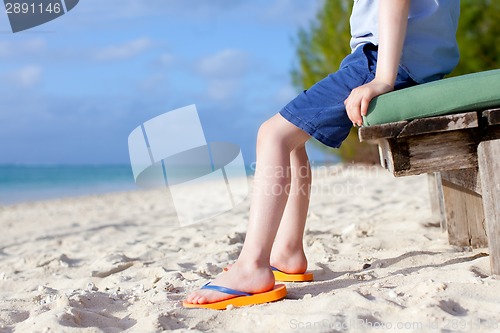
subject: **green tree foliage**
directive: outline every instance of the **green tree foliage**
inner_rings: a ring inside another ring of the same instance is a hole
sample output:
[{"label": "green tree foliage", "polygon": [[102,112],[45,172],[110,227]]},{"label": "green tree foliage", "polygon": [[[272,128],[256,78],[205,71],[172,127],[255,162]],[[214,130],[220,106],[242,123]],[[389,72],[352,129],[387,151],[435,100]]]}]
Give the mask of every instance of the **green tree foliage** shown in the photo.
[{"label": "green tree foliage", "polygon": [[452,76],[500,68],[500,1],[496,0],[461,0],[461,12],[457,37],[459,45],[461,58],[460,62],[456,69],[452,72]]},{"label": "green tree foliage", "polygon": [[300,29],[298,35],[297,53],[300,64],[300,68],[292,72],[293,81],[296,86],[303,87],[309,87],[327,75],[337,70],[340,63],[345,56],[351,52],[349,44],[350,38],[350,28],[349,19],[352,7],[352,0],[327,0],[322,8],[316,16],[316,21],[311,23],[309,29]]},{"label": "green tree foliage", "polygon": [[[336,71],[343,58],[350,53],[349,43],[350,37],[349,19],[352,7],[352,0],[325,0],[323,7],[308,28],[299,30],[296,46],[296,52],[298,59],[298,66],[292,72],[293,83],[300,89],[306,89],[329,74]],[[461,54],[461,61],[451,75],[458,75],[486,70],[500,68],[500,0],[461,0],[461,16],[457,36]],[[352,129],[348,137],[340,149],[331,149],[323,145],[319,145],[324,149],[337,155],[344,161],[349,161],[373,163],[378,161],[378,154],[375,146],[359,143],[356,129]]]}]

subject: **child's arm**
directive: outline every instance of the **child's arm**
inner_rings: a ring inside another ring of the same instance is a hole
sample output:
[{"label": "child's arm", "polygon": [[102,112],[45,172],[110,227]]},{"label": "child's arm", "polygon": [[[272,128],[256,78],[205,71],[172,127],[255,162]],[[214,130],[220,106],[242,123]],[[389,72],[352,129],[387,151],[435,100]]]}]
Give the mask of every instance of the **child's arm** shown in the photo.
[{"label": "child's arm", "polygon": [[371,99],[379,95],[392,91],[394,87],[406,32],[410,0],[379,0],[379,17],[378,30],[379,36],[378,57],[376,73],[374,80],[353,90],[344,103],[349,117],[353,124],[362,125],[362,115],[366,115]]}]

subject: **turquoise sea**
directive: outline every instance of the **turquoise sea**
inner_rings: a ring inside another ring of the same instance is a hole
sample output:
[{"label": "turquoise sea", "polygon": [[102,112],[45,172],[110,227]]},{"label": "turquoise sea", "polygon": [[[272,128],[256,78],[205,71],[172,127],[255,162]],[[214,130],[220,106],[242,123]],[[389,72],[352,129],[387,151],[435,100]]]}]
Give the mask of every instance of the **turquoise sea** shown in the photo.
[{"label": "turquoise sea", "polygon": [[130,165],[40,165],[36,166],[30,165],[0,165],[0,205],[4,205],[64,197],[99,194],[111,192],[132,190],[137,189]]},{"label": "turquoise sea", "polygon": [[[68,197],[73,197],[135,190],[140,188],[134,181],[132,170],[130,164],[116,165],[0,165],[0,206],[26,202]],[[246,165],[246,175],[253,175],[254,171],[253,165]],[[316,167],[332,165],[332,163],[317,163],[311,162],[312,167]],[[196,176],[191,176],[187,168],[183,176],[187,179],[192,179]],[[200,172],[194,172],[198,177]]]}]

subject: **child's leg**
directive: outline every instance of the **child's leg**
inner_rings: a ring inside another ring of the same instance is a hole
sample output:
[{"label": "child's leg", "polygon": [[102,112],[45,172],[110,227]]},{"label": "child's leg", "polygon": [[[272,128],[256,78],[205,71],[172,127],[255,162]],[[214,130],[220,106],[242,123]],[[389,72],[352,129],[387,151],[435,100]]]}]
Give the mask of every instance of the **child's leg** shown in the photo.
[{"label": "child's leg", "polygon": [[[296,148],[303,145],[310,137],[309,135],[277,114],[263,124],[259,130],[257,142],[257,166],[254,181],[253,193],[247,233],[243,247],[238,259],[231,269],[215,279],[212,284],[251,293],[258,293],[271,290],[275,282],[270,266],[270,254],[288,197],[287,189],[292,179],[289,173],[291,152]],[[229,298],[229,295],[210,290],[199,290],[188,296],[187,301],[193,303],[209,303]]]},{"label": "child's leg", "polygon": [[271,257],[271,265],[287,273],[303,273],[307,268],[307,260],[304,253],[303,244],[303,237],[309,204],[311,180],[311,171],[305,147],[306,146],[302,145],[293,150],[290,155],[291,167],[291,184],[290,193],[272,250]]}]

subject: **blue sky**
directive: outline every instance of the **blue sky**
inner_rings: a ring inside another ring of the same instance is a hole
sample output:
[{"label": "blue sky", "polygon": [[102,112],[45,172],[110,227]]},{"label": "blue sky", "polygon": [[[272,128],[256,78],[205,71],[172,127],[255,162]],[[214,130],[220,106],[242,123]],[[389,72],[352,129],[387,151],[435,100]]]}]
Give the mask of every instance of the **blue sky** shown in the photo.
[{"label": "blue sky", "polygon": [[0,163],[41,164],[91,164],[128,163],[127,137],[132,130],[146,120],[173,109],[196,103],[208,141],[229,141],[240,145],[247,164],[254,159],[255,138],[259,124],[279,110],[297,91],[291,84],[290,71],[296,62],[294,43],[299,27],[307,26],[321,6],[323,0],[245,0],[146,0],[82,0],[73,10],[60,18],[33,29],[12,34],[5,12],[0,17]]}]

